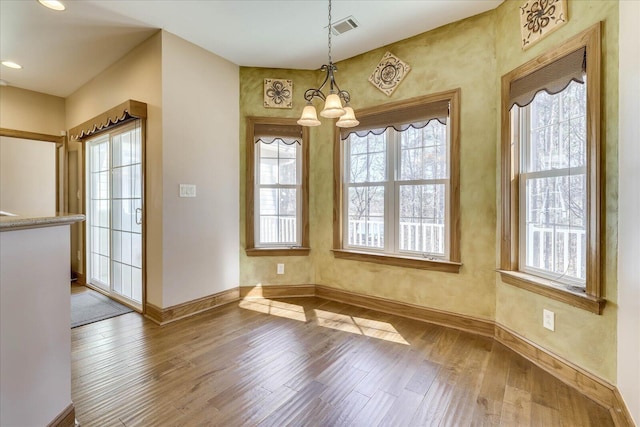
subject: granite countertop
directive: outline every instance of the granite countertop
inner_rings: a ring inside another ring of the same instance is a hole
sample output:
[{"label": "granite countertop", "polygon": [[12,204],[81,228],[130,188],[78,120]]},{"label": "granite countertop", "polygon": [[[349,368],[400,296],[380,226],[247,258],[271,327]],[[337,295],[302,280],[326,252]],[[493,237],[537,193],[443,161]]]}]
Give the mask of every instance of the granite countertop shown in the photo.
[{"label": "granite countertop", "polygon": [[22,229],[37,228],[62,225],[66,225],[85,220],[85,215],[81,214],[65,213],[58,213],[53,216],[37,216],[17,215],[1,212],[0,219],[0,232]]}]

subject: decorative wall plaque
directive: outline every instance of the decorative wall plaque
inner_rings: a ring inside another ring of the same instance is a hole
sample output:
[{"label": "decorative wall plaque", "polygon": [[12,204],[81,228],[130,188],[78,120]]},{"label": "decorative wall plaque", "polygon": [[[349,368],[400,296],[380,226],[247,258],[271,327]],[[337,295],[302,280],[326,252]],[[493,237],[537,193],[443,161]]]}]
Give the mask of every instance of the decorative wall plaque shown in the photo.
[{"label": "decorative wall plaque", "polygon": [[264,108],[292,108],[292,104],[293,84],[292,80],[274,79],[264,79]]},{"label": "decorative wall plaque", "polygon": [[520,18],[522,41],[522,49],[526,49],[555,30],[568,21],[567,10],[567,0],[528,0],[520,7],[521,11]]},{"label": "decorative wall plaque", "polygon": [[388,96],[392,94],[399,85],[411,68],[408,64],[389,52],[386,52],[381,60],[369,78],[369,81],[380,90]]}]

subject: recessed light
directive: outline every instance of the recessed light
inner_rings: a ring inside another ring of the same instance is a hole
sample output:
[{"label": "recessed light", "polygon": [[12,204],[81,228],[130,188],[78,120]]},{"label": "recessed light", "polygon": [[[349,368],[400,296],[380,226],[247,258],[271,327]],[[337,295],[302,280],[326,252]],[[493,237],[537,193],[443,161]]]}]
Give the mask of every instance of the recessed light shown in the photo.
[{"label": "recessed light", "polygon": [[57,11],[64,11],[66,8],[62,2],[55,0],[38,0],[40,4],[50,9]]},{"label": "recessed light", "polygon": [[1,64],[9,68],[16,69],[22,69],[22,66],[12,61],[2,61]]}]

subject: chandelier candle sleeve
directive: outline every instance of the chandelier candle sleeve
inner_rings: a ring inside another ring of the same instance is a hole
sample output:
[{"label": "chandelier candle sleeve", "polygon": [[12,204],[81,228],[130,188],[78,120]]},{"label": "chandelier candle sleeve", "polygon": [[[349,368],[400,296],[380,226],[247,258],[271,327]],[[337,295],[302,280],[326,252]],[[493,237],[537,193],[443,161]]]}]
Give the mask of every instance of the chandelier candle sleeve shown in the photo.
[{"label": "chandelier candle sleeve", "polygon": [[[304,98],[307,102],[304,108],[301,116],[297,123],[302,126],[317,126],[321,124],[317,117],[316,110],[312,102],[314,98],[318,98],[324,101],[324,107],[320,113],[321,117],[332,118],[341,118],[335,123],[339,127],[350,127],[357,126],[359,123],[355,116],[353,109],[349,104],[350,100],[350,94],[345,90],[341,90],[335,80],[334,73],[338,70],[332,61],[331,52],[331,0],[329,0],[328,15],[329,24],[327,28],[328,30],[328,64],[323,64],[320,70],[326,72],[326,76],[319,88],[311,88],[305,91]],[[328,82],[329,84],[329,93],[327,96],[322,90]]]}]

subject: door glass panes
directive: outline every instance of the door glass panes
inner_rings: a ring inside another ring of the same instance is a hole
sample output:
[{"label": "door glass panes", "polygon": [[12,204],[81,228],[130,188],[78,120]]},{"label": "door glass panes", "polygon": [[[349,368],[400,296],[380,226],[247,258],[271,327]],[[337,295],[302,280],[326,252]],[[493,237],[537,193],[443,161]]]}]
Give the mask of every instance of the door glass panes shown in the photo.
[{"label": "door glass panes", "polygon": [[109,201],[110,193],[109,146],[108,138],[101,138],[88,145],[88,156],[91,169],[88,175],[88,186],[90,190],[90,196],[88,200],[88,213],[92,220],[88,228],[88,236],[90,245],[88,247],[88,260],[92,267],[90,279],[98,286],[102,288],[108,287],[110,280],[110,270],[109,266],[110,250],[109,236],[110,224],[110,205]]},{"label": "door glass panes", "polygon": [[573,82],[563,91],[553,96],[541,91],[529,106],[524,108],[522,164],[521,182],[522,188],[521,208],[523,213],[524,236],[521,236],[521,262],[525,270],[556,280],[572,284],[584,285],[586,276],[586,143],[586,85]]},{"label": "door glass panes", "polygon": [[301,184],[300,170],[301,166],[301,150],[300,143],[293,138],[273,138],[257,139],[256,144],[257,186],[257,221],[256,228],[258,239],[257,246],[276,246],[280,245],[293,246],[300,245],[301,233],[298,229],[299,223]]},{"label": "door glass panes", "polygon": [[91,181],[88,197],[92,206],[87,219],[88,226],[91,231],[88,244],[89,256],[88,270],[91,282],[109,291],[138,304],[142,302],[142,181],[141,127],[137,124],[120,127],[87,143],[89,158],[87,163],[89,167],[88,176]]}]

